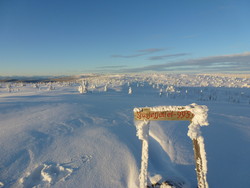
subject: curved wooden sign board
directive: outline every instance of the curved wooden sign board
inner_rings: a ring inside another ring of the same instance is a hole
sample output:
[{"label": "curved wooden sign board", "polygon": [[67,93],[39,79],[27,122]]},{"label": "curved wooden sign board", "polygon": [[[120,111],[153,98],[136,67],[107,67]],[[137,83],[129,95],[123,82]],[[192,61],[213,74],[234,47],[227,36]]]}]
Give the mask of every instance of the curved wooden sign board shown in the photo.
[{"label": "curved wooden sign board", "polygon": [[[194,115],[192,112],[188,111],[154,111],[150,111],[150,108],[143,108],[142,110],[138,112],[134,112],[134,120],[141,120],[158,121],[192,121]],[[182,110],[184,109],[179,109]]]}]

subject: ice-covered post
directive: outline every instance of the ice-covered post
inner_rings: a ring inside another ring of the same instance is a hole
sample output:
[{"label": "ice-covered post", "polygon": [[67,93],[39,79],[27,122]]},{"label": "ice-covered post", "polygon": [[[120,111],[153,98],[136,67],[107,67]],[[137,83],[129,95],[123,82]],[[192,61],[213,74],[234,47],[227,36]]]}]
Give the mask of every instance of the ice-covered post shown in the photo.
[{"label": "ice-covered post", "polygon": [[190,121],[189,129],[187,135],[192,139],[193,143],[194,154],[196,163],[196,169],[198,184],[198,188],[208,188],[208,184],[206,176],[207,172],[207,164],[205,148],[204,139],[201,134],[200,126],[208,125],[207,118],[207,114],[208,108],[205,106],[201,106],[196,104],[192,104],[188,106],[164,106],[140,108],[134,108],[134,117],[137,130],[137,135],[139,139],[143,141],[142,146],[142,156],[140,178],[139,176],[140,184],[140,188],[147,188],[147,178],[148,156],[148,147],[149,127],[150,121],[154,120],[155,121],[163,120],[164,121],[174,120],[181,121]]},{"label": "ice-covered post", "polygon": [[142,140],[142,146],[141,163],[141,170],[139,178],[140,188],[144,188],[147,187],[147,178],[148,160],[148,146],[149,128],[149,121],[144,120],[146,121],[141,121],[136,123],[137,135],[140,140]]},{"label": "ice-covered post", "polygon": [[206,174],[207,176],[207,162],[205,148],[204,139],[202,135],[201,136],[200,126],[208,126],[207,117],[208,108],[205,106],[199,106],[195,104],[194,104],[189,106],[192,108],[192,113],[196,114],[195,115],[191,122],[191,123],[188,128],[189,128],[187,136],[188,135],[193,142],[194,155],[196,163],[196,169],[198,185],[199,188],[209,188],[208,184]]}]

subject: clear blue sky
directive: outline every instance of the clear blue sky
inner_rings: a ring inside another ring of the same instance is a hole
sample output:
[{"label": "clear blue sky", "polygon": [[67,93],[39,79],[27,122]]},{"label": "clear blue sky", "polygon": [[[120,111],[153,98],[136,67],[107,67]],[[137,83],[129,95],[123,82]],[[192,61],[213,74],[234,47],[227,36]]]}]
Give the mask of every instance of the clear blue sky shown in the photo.
[{"label": "clear blue sky", "polygon": [[218,72],[250,73],[250,0],[244,0],[87,0],[0,0],[0,76],[13,75],[71,75],[89,72],[131,72],[154,71],[185,72]]}]

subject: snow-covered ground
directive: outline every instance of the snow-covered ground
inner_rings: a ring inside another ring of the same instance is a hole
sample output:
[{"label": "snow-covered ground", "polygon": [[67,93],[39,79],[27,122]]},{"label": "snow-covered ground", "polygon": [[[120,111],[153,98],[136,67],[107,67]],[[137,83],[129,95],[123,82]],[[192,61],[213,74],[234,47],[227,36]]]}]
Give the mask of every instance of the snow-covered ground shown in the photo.
[{"label": "snow-covered ground", "polygon": [[[182,106],[194,103],[208,106],[208,118],[209,126],[201,128],[205,143],[208,165],[207,180],[210,188],[248,188],[250,184],[249,176],[250,172],[250,78],[224,75],[183,75],[147,74],[135,75],[97,75],[84,78],[84,82],[80,79],[74,82],[36,83],[0,83],[0,188],[32,187],[107,188],[139,188],[139,179],[142,143],[136,135],[136,129],[133,118],[133,111],[134,107],[157,106]],[[184,121],[155,121],[150,123],[148,184],[165,181],[172,181],[183,187],[193,188],[197,186],[194,157],[191,140],[187,135],[189,123]],[[79,94],[79,85],[85,86],[86,92]]]}]

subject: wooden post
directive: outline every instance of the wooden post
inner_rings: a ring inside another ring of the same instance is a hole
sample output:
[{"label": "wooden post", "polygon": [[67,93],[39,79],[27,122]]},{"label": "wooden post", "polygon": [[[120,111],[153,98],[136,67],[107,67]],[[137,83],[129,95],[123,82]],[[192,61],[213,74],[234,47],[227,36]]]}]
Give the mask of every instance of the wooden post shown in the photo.
[{"label": "wooden post", "polygon": [[206,182],[206,177],[203,170],[204,170],[203,163],[200,151],[200,147],[197,139],[193,139],[193,143],[194,155],[196,163],[196,170],[197,176],[198,188],[208,188],[208,186]]},{"label": "wooden post", "polygon": [[140,183],[140,188],[146,188],[147,186],[147,177],[148,161],[148,141],[143,140],[142,143],[142,153],[141,160],[142,158],[141,163],[141,170],[139,179]]}]

